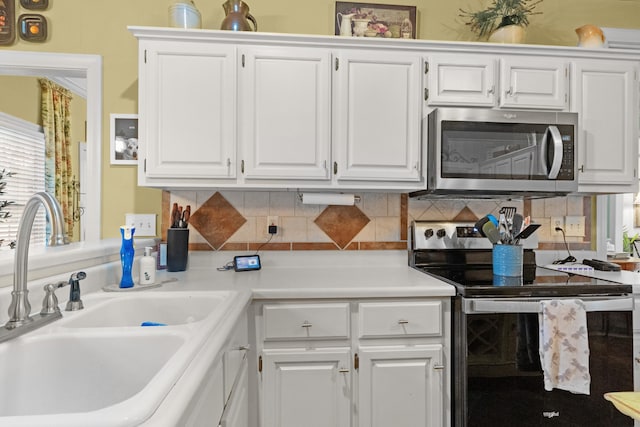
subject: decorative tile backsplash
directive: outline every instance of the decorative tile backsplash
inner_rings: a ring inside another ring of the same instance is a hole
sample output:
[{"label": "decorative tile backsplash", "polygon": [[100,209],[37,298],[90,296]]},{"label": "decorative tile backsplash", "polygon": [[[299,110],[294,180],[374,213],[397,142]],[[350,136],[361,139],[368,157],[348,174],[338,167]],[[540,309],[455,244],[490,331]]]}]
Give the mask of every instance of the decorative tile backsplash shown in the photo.
[{"label": "decorative tile backsplash", "polygon": [[[362,250],[405,249],[407,245],[407,229],[412,220],[454,220],[472,222],[489,213],[496,215],[502,206],[514,206],[525,215],[531,215],[532,221],[543,224],[538,233],[541,248],[553,249],[562,244],[562,239],[550,234],[550,220],[551,216],[585,215],[587,234],[584,238],[566,238],[577,248],[576,243],[588,248],[590,244],[591,212],[591,197],[565,197],[527,201],[433,199],[423,200],[409,199],[406,194],[388,193],[359,193],[360,202],[353,206],[304,205],[296,192],[274,191],[176,191],[163,193],[163,239],[169,223],[169,210],[174,202],[182,206],[191,205],[192,216],[189,225],[191,229],[190,246],[192,250],[303,250]],[[278,232],[274,235],[269,235],[267,218],[278,216]]]}]

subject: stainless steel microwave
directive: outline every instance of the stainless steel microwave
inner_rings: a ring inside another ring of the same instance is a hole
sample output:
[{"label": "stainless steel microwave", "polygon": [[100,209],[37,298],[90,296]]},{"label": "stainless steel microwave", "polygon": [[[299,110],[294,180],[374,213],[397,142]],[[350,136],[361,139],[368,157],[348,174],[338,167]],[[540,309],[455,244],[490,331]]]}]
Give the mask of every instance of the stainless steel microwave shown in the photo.
[{"label": "stainless steel microwave", "polygon": [[577,191],[577,135],[578,113],[482,109],[478,108],[439,108],[428,114],[427,179],[427,189],[410,193],[411,197],[435,195],[478,198],[502,196],[548,197],[567,194]]}]

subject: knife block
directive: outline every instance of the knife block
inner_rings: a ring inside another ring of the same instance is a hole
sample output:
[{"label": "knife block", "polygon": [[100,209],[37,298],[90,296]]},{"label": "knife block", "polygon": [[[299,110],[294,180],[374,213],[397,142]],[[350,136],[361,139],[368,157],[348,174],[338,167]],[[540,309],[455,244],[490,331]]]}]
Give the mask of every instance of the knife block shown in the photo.
[{"label": "knife block", "polygon": [[167,231],[167,271],[172,272],[185,271],[187,266],[188,258],[188,252],[189,228],[169,228]]}]

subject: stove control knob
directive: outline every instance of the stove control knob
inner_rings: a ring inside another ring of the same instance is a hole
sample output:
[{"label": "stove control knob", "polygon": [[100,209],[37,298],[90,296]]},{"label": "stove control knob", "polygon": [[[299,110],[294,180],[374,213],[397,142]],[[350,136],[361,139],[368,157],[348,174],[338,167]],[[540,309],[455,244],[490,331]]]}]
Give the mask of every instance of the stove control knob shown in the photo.
[{"label": "stove control knob", "polygon": [[430,229],[425,230],[424,234],[427,239],[431,238],[434,234],[433,229],[429,228]]},{"label": "stove control knob", "polygon": [[438,238],[442,238],[446,236],[446,231],[443,229],[439,229],[436,234]]}]

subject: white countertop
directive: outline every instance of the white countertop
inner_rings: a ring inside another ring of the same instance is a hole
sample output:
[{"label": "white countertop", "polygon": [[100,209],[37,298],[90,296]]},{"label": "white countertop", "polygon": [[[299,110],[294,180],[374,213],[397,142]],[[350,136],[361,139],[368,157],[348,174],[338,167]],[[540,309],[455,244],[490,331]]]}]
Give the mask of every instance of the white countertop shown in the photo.
[{"label": "white countertop", "polygon": [[272,251],[260,253],[262,269],[257,271],[236,272],[232,270],[220,271],[215,269],[231,261],[237,253],[229,252],[190,252],[189,263],[186,272],[173,272],[159,271],[157,275],[158,282],[174,276],[178,281],[165,284],[160,288],[166,290],[179,289],[190,290],[221,289],[244,290],[251,291],[254,299],[345,298],[376,298],[453,296],[455,291],[454,287],[408,266],[407,251],[399,251],[285,252]]}]

